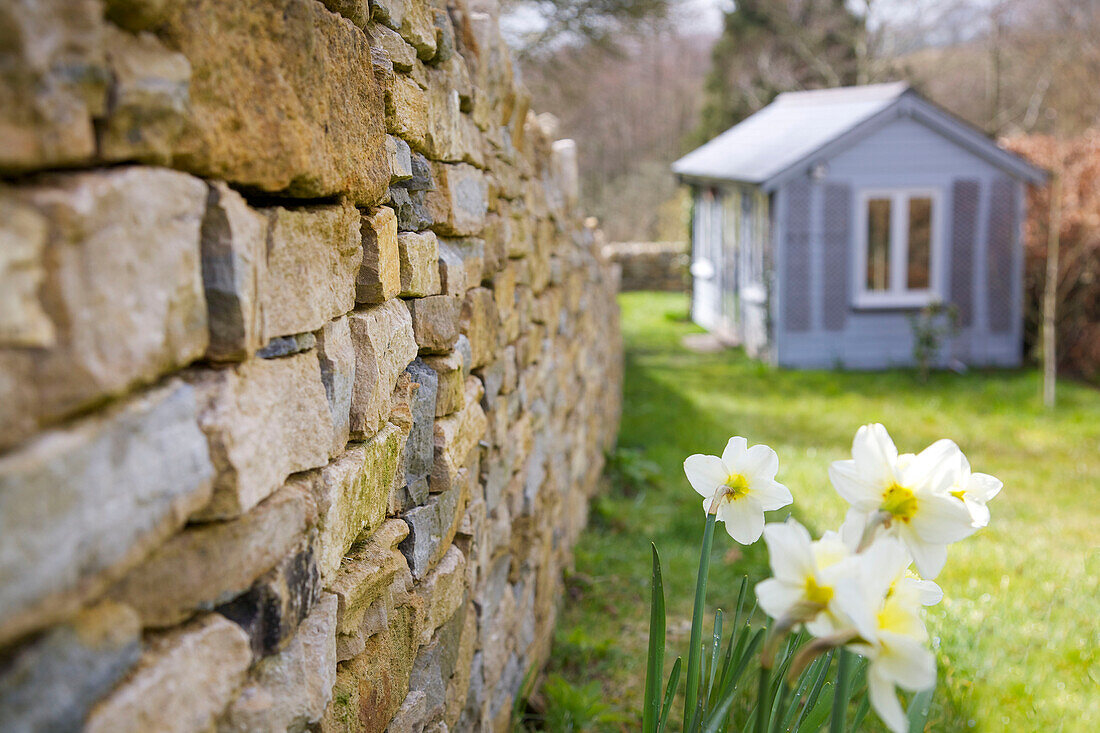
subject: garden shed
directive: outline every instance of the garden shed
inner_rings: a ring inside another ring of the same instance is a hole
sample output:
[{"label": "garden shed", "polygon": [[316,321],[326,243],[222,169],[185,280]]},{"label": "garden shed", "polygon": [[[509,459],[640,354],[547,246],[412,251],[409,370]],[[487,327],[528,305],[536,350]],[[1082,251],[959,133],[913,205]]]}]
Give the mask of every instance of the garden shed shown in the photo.
[{"label": "garden shed", "polygon": [[921,97],[904,82],[780,94],[773,103],[672,164],[674,173],[692,188],[692,318],[725,340],[742,344],[750,354],[783,366],[876,369],[913,363],[912,315],[930,303],[951,304],[957,317],[955,334],[945,342],[940,358],[975,365],[1015,366],[1022,358],[1023,223],[1025,186],[1044,182],[1047,173],[1002,148],[979,131]]}]

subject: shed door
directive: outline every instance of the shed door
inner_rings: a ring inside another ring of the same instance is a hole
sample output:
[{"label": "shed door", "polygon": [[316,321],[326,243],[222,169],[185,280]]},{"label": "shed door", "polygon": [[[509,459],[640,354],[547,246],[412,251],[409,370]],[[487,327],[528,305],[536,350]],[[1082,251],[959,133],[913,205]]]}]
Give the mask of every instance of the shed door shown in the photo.
[{"label": "shed door", "polygon": [[722,246],[722,213],[721,198],[716,191],[710,189],[701,191],[696,200],[693,234],[693,259],[691,270],[693,281],[692,317],[695,322],[709,330],[717,329],[721,325],[722,305],[722,275],[724,268]]}]

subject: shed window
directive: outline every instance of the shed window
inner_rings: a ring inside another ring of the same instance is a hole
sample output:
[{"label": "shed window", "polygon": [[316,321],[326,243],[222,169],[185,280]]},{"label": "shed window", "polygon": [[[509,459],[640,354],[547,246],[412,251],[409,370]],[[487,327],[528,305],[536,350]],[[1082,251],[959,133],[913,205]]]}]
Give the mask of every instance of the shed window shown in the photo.
[{"label": "shed window", "polygon": [[858,270],[857,281],[860,285],[856,295],[856,305],[870,307],[918,307],[938,298],[936,290],[939,242],[938,219],[940,206],[938,192],[934,190],[866,190],[860,198],[860,223],[856,262]]}]

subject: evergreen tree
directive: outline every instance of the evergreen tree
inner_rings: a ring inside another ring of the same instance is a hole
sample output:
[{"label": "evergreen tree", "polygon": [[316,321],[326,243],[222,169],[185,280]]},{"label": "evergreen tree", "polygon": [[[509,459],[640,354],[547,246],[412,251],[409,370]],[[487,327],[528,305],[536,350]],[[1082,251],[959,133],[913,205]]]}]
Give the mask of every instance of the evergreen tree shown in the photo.
[{"label": "evergreen tree", "polygon": [[712,65],[705,84],[703,110],[692,143],[697,145],[710,139],[769,103],[780,92],[851,85],[861,81],[866,35],[864,19],[849,9],[844,0],[737,0],[735,8],[725,14],[723,32],[712,51]]}]

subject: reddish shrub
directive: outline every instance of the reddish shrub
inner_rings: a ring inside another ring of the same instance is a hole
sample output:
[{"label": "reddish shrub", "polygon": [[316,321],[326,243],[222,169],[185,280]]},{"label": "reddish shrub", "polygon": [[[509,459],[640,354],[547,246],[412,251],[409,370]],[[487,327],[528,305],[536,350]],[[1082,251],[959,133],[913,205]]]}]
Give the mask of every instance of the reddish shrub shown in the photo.
[{"label": "reddish shrub", "polygon": [[[1006,138],[1002,144],[1046,169],[1060,173],[1062,178],[1062,218],[1060,230],[1060,258],[1057,289],[1056,336],[1060,369],[1094,381],[1100,381],[1100,128],[1076,138],[1063,140],[1039,135]],[[1038,356],[1041,343],[1042,301],[1046,277],[1046,261],[1051,189],[1047,186],[1030,188],[1028,214],[1025,229],[1025,341],[1029,353]]]}]

